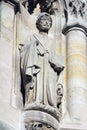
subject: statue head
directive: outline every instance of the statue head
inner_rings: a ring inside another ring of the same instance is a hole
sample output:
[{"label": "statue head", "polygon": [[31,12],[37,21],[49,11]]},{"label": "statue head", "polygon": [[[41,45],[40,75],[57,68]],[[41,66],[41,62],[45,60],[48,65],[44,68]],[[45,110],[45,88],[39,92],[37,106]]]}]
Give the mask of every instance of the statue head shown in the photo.
[{"label": "statue head", "polygon": [[44,32],[48,33],[48,32],[52,25],[52,20],[51,16],[47,13],[43,12],[45,13],[41,13],[38,17],[36,22],[36,26],[37,28],[40,32]]}]

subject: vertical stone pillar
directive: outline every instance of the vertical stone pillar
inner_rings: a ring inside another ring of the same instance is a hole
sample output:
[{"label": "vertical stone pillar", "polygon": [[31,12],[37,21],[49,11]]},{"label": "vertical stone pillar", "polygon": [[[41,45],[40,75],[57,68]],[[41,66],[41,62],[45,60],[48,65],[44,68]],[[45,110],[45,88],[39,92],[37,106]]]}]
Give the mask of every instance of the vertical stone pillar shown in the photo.
[{"label": "vertical stone pillar", "polygon": [[72,123],[75,123],[76,126],[78,122],[83,124],[87,117],[87,80],[87,49],[86,36],[87,30],[86,19],[87,15],[86,12],[87,6],[87,2],[82,0],[67,0],[69,1],[65,1],[65,7],[64,11],[65,15],[65,27],[63,28],[63,32],[66,36],[66,70],[67,76],[66,80],[67,84],[66,86],[67,92],[67,110],[68,112]]},{"label": "vertical stone pillar", "polygon": [[[9,0],[6,2],[3,0],[1,0],[0,3],[0,107],[0,129],[6,129],[7,126],[7,129],[16,130],[20,130],[20,123],[21,111],[13,108],[10,101],[11,101],[11,93],[13,86],[13,75],[11,74],[15,73],[15,70],[17,71],[16,69],[14,70],[13,66],[14,62],[13,63],[14,48],[13,50],[14,42],[14,22],[16,21],[14,21],[16,5],[14,4],[16,4],[14,0],[12,0],[12,4],[10,0]],[[11,129],[10,127],[11,125]],[[16,42],[15,43],[16,45]]]},{"label": "vertical stone pillar", "polygon": [[66,34],[66,53],[67,69],[67,107],[71,120],[75,121],[76,122],[81,121],[81,122],[85,120],[87,117],[86,112],[87,114],[87,49],[86,36],[86,32],[82,29],[78,27],[74,27],[72,28],[71,28],[65,32]]}]

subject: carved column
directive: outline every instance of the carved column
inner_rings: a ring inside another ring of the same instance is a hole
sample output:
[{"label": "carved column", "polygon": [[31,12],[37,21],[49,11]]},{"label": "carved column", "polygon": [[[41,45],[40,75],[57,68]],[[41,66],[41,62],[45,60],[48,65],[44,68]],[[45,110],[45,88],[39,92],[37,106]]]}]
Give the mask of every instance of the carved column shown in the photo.
[{"label": "carved column", "polygon": [[81,123],[85,120],[87,119],[87,82],[87,41],[86,43],[87,28],[85,23],[86,17],[86,11],[85,13],[86,6],[86,2],[84,1],[78,0],[80,1],[74,0],[76,1],[70,0],[70,1],[68,0],[67,5],[67,9],[65,10],[66,24],[63,30],[63,32],[66,36],[66,54],[67,72],[67,87],[66,85],[67,93],[67,108],[70,118],[73,122],[73,123],[77,123],[77,122]]}]

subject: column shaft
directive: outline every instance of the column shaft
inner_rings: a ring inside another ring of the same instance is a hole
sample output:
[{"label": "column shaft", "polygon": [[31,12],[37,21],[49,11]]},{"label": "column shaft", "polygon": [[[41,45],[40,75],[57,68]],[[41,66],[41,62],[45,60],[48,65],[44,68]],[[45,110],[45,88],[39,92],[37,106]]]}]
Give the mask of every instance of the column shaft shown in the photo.
[{"label": "column shaft", "polygon": [[82,121],[86,119],[87,115],[86,116],[87,110],[87,48],[86,37],[85,33],[78,29],[74,29],[74,30],[69,31],[66,36],[67,41],[66,42],[66,46],[67,68],[67,105],[69,114],[72,120],[76,122],[76,120],[78,121]]}]

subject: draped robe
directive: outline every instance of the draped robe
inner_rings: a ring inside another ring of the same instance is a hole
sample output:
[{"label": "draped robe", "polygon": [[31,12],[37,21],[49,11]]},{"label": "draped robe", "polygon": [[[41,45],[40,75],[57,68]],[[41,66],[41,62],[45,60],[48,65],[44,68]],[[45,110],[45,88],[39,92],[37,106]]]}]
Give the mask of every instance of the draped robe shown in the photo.
[{"label": "draped robe", "polygon": [[34,102],[38,104],[48,104],[48,105],[56,107],[57,105],[57,87],[58,77],[56,68],[59,66],[58,58],[56,54],[55,55],[54,47],[51,45],[55,43],[50,44],[50,43],[45,35],[42,40],[42,36],[40,42],[38,39],[34,37],[33,38],[29,43],[24,45],[21,50],[21,68],[23,80],[24,81],[23,83],[25,90],[25,97],[26,103],[30,103]]}]

